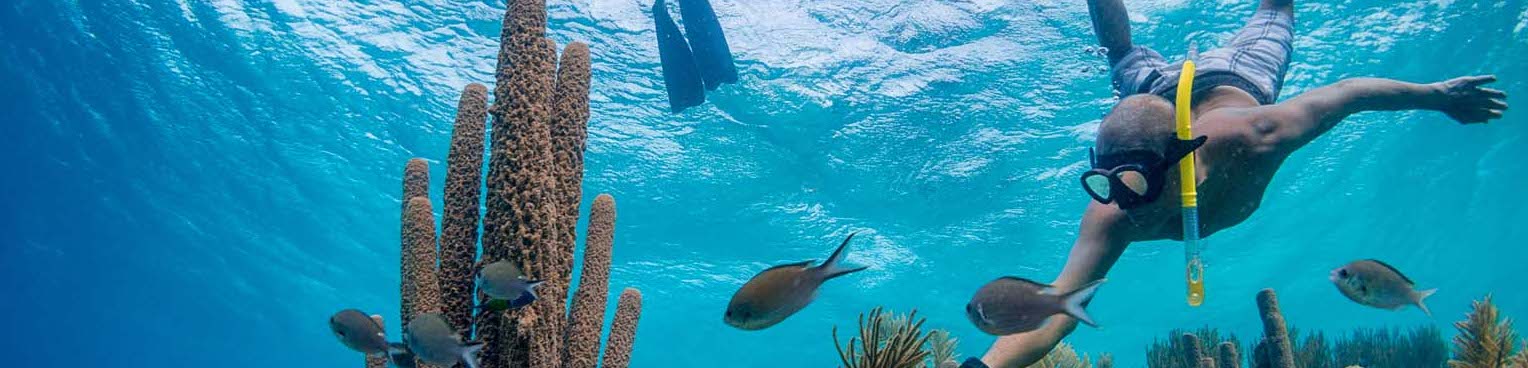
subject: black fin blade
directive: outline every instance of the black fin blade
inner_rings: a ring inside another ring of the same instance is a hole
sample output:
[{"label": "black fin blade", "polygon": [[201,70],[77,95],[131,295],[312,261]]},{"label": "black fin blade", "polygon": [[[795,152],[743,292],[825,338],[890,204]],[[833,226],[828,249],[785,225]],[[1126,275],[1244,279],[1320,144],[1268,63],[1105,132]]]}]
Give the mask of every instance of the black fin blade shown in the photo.
[{"label": "black fin blade", "polygon": [[723,31],[709,0],[678,0],[683,24],[706,90],[714,90],[722,84],[736,83],[738,76],[733,57]]},{"label": "black fin blade", "polygon": [[654,13],[658,46],[662,71],[669,100],[671,112],[678,113],[689,107],[697,106],[704,102],[704,88],[701,75],[692,50],[668,12],[663,0],[656,0],[652,9]]}]

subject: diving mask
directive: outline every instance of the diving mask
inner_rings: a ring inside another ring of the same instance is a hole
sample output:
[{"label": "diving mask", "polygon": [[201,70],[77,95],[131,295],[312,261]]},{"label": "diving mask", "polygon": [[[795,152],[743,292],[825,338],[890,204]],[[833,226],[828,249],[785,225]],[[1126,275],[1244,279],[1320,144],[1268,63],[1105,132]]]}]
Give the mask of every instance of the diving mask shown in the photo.
[{"label": "diving mask", "polygon": [[1131,150],[1097,156],[1090,147],[1090,163],[1092,168],[1081,175],[1081,181],[1085,190],[1097,201],[1104,204],[1115,203],[1122,209],[1130,209],[1155,201],[1161,194],[1166,181],[1166,173],[1171,166],[1204,144],[1208,137],[1201,136],[1192,140],[1181,140],[1174,138],[1163,154],[1148,150]]}]

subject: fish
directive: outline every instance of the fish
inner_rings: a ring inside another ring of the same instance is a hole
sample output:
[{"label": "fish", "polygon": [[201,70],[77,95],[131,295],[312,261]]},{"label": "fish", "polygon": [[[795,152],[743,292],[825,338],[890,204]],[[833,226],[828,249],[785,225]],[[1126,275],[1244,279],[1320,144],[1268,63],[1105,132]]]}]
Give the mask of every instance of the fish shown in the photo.
[{"label": "fish", "polygon": [[488,311],[516,309],[526,306],[537,299],[534,289],[543,283],[543,280],[528,280],[519,268],[511,261],[501,260],[484,266],[479,272],[476,279],[477,288],[491,299],[478,307]]},{"label": "fish", "polygon": [[705,99],[703,81],[693,53],[688,42],[681,33],[678,26],[668,12],[664,0],[656,0],[652,8],[654,15],[661,68],[672,113],[678,113],[689,107],[699,106]]},{"label": "fish", "polygon": [[739,78],[731,51],[719,22],[709,0],[678,0],[682,23],[704,85],[706,90],[716,90],[721,84],[736,83]]},{"label": "fish", "polygon": [[1075,290],[1062,294],[1052,286],[1013,276],[1004,276],[987,283],[978,290],[966,307],[967,317],[982,331],[992,335],[1003,336],[1036,330],[1043,326],[1051,316],[1058,314],[1068,315],[1094,328],[1099,326],[1082,306],[1091,300],[1105,280],[1095,280]]},{"label": "fish", "polygon": [[346,347],[367,355],[386,354],[389,350],[389,345],[383,327],[375,319],[356,309],[345,309],[334,314],[329,320],[329,324],[333,333]]},{"label": "fish", "polygon": [[1341,293],[1349,299],[1362,305],[1392,310],[1397,310],[1408,305],[1415,305],[1430,317],[1431,313],[1423,300],[1436,293],[1437,289],[1417,291],[1415,283],[1395,268],[1381,261],[1372,259],[1354,261],[1330,271],[1329,278]]},{"label": "fish", "polygon": [[404,340],[410,352],[419,360],[427,363],[445,366],[449,366],[459,361],[464,363],[467,368],[479,368],[477,354],[484,347],[482,342],[463,343],[459,333],[450,326],[443,316],[438,313],[425,313],[414,317],[407,325],[404,332]]},{"label": "fish", "polygon": [[775,266],[762,271],[745,283],[732,297],[725,312],[723,320],[727,325],[744,330],[761,330],[777,324],[806,306],[815,299],[819,287],[827,280],[863,270],[869,267],[846,267],[842,265],[846,247],[856,234],[852,232],[821,265],[811,266],[813,260]]}]

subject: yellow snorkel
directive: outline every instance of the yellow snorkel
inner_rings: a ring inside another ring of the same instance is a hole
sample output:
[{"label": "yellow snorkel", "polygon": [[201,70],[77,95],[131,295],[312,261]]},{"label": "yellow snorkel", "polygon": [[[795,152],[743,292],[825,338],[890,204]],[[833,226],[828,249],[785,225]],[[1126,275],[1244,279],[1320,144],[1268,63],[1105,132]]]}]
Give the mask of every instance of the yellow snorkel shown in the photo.
[{"label": "yellow snorkel", "polygon": [[[1196,307],[1202,304],[1205,296],[1204,287],[1204,267],[1201,254],[1204,245],[1200,239],[1197,206],[1197,180],[1195,168],[1195,154],[1190,152],[1179,161],[1184,246],[1186,263],[1187,304]],[[1175,100],[1176,135],[1179,140],[1193,140],[1191,121],[1191,103],[1195,70],[1194,59],[1198,55],[1191,45],[1188,59],[1183,63]]]}]

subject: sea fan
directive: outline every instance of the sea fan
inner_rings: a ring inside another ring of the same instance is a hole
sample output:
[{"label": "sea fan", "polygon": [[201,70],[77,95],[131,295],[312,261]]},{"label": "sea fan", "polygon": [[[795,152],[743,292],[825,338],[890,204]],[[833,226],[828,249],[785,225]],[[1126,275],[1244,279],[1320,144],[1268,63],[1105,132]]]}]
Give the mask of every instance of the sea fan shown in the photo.
[{"label": "sea fan", "polygon": [[916,317],[916,309],[904,318],[890,317],[880,307],[871,310],[868,320],[862,313],[858,320],[860,336],[850,338],[847,348],[840,345],[836,325],[832,331],[835,347],[845,368],[917,368],[930,353],[922,348],[931,336],[920,331],[925,320]]},{"label": "sea fan", "polygon": [[930,353],[928,364],[928,368],[958,367],[959,364],[955,355],[955,348],[958,341],[945,330],[935,330],[929,333],[928,342]]},{"label": "sea fan", "polygon": [[1092,366],[1087,355],[1080,355],[1074,350],[1072,346],[1066,343],[1060,343],[1043,358],[1039,361],[1029,366],[1029,368],[1089,368]]},{"label": "sea fan", "polygon": [[1096,368],[1113,368],[1113,361],[1112,354],[1106,353],[1102,353],[1100,357],[1096,364]]},{"label": "sea fan", "polygon": [[1504,368],[1513,359],[1512,355],[1515,348],[1513,342],[1518,341],[1516,334],[1512,329],[1510,318],[1501,317],[1498,310],[1492,301],[1492,297],[1488,294],[1484,299],[1473,303],[1473,310],[1467,315],[1467,319],[1454,324],[1458,332],[1454,339],[1454,359],[1449,361],[1449,366],[1455,368]]}]

